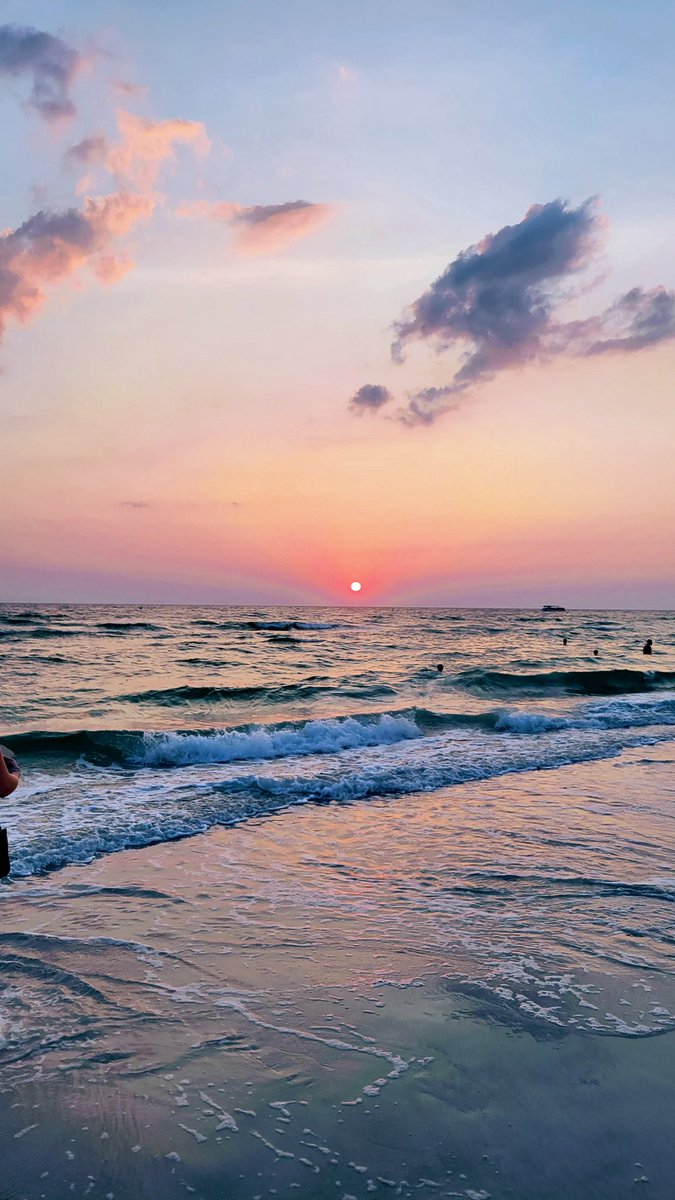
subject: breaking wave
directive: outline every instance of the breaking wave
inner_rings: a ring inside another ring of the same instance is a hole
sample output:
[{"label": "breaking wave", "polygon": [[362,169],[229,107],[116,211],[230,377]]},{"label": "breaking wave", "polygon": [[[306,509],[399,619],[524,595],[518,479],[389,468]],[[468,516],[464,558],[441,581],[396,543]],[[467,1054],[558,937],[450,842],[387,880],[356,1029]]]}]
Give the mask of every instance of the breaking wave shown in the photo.
[{"label": "breaking wave", "polygon": [[631,699],[613,699],[582,704],[569,713],[499,709],[474,714],[445,712],[419,707],[322,719],[249,724],[240,726],[159,732],[147,730],[83,730],[71,732],[35,731],[2,737],[17,755],[62,755],[130,766],[182,766],[334,753],[361,747],[392,744],[404,740],[436,737],[445,732],[471,730],[495,737],[495,751],[506,734],[534,742],[548,733],[622,731],[675,726],[675,693]]}]

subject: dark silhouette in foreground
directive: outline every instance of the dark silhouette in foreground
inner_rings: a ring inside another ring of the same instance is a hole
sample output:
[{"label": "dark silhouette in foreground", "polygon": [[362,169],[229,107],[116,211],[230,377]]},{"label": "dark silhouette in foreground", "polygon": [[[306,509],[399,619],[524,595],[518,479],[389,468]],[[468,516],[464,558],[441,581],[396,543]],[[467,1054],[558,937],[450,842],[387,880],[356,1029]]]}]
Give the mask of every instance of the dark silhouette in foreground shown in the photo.
[{"label": "dark silhouette in foreground", "polygon": [[20,777],[20,770],[18,764],[10,752],[1,746],[0,751],[0,798],[4,798],[8,796],[15,790],[18,785]]},{"label": "dark silhouette in foreground", "polygon": [[[11,753],[4,747],[0,747],[0,798],[4,798],[10,795],[18,785],[20,777],[20,770],[18,764]],[[10,872],[11,868],[6,828],[0,828],[0,878],[5,878]]]},{"label": "dark silhouette in foreground", "polygon": [[651,655],[653,652],[652,648],[653,642],[651,638],[649,638],[644,645],[642,650],[643,654],[647,655]]}]

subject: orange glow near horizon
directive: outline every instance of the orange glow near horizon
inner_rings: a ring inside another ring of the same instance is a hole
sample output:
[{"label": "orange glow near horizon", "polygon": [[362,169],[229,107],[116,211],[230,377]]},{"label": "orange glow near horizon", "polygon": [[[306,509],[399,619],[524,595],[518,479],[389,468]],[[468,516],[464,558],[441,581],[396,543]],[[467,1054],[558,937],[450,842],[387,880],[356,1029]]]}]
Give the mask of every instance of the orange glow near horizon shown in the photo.
[{"label": "orange glow near horizon", "polygon": [[[4,559],[51,580],[72,575],[74,599],[82,573],[133,580],[169,599],[188,588],[253,602],[363,603],[366,597],[344,581],[368,580],[367,604],[493,602],[493,596],[548,598],[562,588],[588,586],[619,596],[623,581],[667,593],[673,511],[668,439],[662,429],[673,418],[664,384],[672,351],[664,347],[645,364],[604,361],[593,365],[592,411],[582,366],[547,374],[547,407],[539,401],[543,371],[514,374],[508,395],[501,387],[428,431],[350,423],[349,418],[322,442],[272,443],[242,423],[227,442],[219,433],[230,414],[201,409],[202,426],[195,435],[193,411],[179,411],[158,430],[154,408],[126,413],[114,388],[100,396],[96,427],[79,415],[76,386],[64,396],[73,420],[66,431],[46,424],[19,443],[6,465]],[[633,395],[640,379],[649,381],[640,416],[638,452]],[[78,491],[70,484],[75,463]],[[109,385],[117,366],[109,363]]]}]

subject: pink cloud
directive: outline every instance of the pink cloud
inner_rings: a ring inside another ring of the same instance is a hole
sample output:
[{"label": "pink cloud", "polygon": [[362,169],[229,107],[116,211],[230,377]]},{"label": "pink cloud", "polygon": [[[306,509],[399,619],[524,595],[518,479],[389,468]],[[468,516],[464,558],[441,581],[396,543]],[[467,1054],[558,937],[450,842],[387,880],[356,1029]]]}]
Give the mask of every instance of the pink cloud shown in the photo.
[{"label": "pink cloud", "polygon": [[[175,161],[177,145],[184,144],[205,155],[211,147],[202,122],[177,119],[154,121],[120,109],[116,112],[119,135],[115,141],[96,130],[66,151],[63,162],[81,172],[75,193],[88,193],[81,202],[62,211],[51,211],[39,200],[40,209],[16,228],[0,231],[0,338],[9,320],[25,321],[42,308],[50,288],[76,277],[85,270],[105,285],[116,281],[133,268],[133,259],[116,245],[141,222],[149,220],[160,198],[154,189],[162,167]],[[35,29],[0,24],[0,79],[26,78],[32,83],[29,104],[49,122],[75,114],[69,90],[74,77],[90,61],[57,38]],[[115,190],[106,195],[91,195],[92,177],[102,171],[115,178]],[[135,95],[143,90],[120,79],[113,85],[118,94]]]},{"label": "pink cloud", "polygon": [[155,197],[117,193],[108,196],[87,198],[82,210],[73,208],[58,213],[41,209],[16,229],[4,231],[0,237],[0,337],[9,319],[25,321],[37,312],[45,302],[48,287],[75,277],[80,270],[90,267],[100,281],[108,283],[120,278],[133,264],[128,256],[115,254],[112,247],[116,239],[129,231],[140,221],[150,217],[156,202]]},{"label": "pink cloud", "polygon": [[200,122],[178,119],[155,121],[137,116],[125,110],[118,110],[117,123],[121,136],[120,141],[108,148],[104,161],[107,170],[123,184],[148,189],[153,187],[163,163],[175,161],[175,145],[181,143],[193,145],[198,153],[206,154],[211,146],[204,125]]},{"label": "pink cloud", "polygon": [[91,227],[101,239],[118,237],[128,232],[140,221],[150,218],[157,204],[157,197],[151,194],[129,193],[123,191],[99,197],[88,197],[85,201],[84,210],[85,216]]},{"label": "pink cloud", "polygon": [[205,217],[232,226],[235,234],[234,247],[243,253],[252,254],[270,253],[280,249],[315,232],[333,216],[334,209],[332,205],[298,200],[277,205],[245,206],[235,202],[214,202],[199,201],[185,204],[177,211],[180,216],[191,217]]},{"label": "pink cloud", "polygon": [[109,254],[100,256],[94,263],[94,272],[98,280],[104,284],[110,284],[124,277],[134,266],[134,260],[126,254],[116,255]]}]

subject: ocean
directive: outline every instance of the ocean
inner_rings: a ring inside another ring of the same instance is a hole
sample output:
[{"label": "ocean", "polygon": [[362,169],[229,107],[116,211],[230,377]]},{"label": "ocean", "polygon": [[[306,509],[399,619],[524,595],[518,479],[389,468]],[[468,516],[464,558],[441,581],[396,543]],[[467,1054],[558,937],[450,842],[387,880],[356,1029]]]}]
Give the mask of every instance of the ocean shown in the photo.
[{"label": "ocean", "polygon": [[[129,1087],[157,1141],[143,1175],[149,1193],[254,1196],[282,1184],[301,1196],[361,1196],[396,1185],[399,1195],[629,1196],[657,1121],[634,1147],[624,1128],[625,1154],[587,1191],[592,1149],[577,1189],[513,1163],[497,1167],[490,1148],[466,1140],[467,1087],[512,1085],[514,1042],[495,1043],[487,1066],[483,1041],[497,1028],[518,1039],[519,1060],[546,1076],[554,1038],[557,1087],[568,1087],[556,1039],[567,1038],[584,1070],[608,1087],[601,1044],[648,1043],[675,1030],[675,614],[662,612],[56,605],[1,605],[0,638],[4,682],[0,741],[15,752],[23,771],[21,787],[2,803],[13,869],[0,888],[0,1092],[24,1097],[25,1125],[11,1133],[23,1139],[47,1078],[79,1088]],[[335,1148],[358,1113],[396,1125],[402,1114],[382,1097],[412,1085],[418,1150],[392,1145],[380,1154],[356,1123],[342,1152]],[[60,1176],[48,1152],[49,1187],[36,1176],[33,1193],[17,1165],[19,1194],[59,1197],[70,1183],[112,1187],[98,1141]],[[488,1105],[490,1137],[536,1158],[537,1122],[546,1105],[530,1080],[531,1107],[516,1135],[507,1101]],[[428,1145],[429,1130],[448,1126],[448,1077],[457,1091],[452,1162]],[[118,1197],[136,1194],[143,1136],[133,1156]],[[245,1123],[268,1167],[249,1161],[240,1135]],[[573,1088],[555,1098],[572,1115],[580,1100]],[[666,1179],[673,1163],[658,1157],[659,1138],[650,1149]],[[637,1084],[623,1080],[607,1110]],[[458,1044],[444,1024],[462,1017]],[[452,1175],[459,1190],[436,1191]],[[655,1083],[650,1103],[667,1103]]]}]

